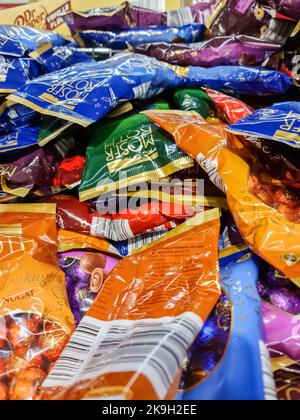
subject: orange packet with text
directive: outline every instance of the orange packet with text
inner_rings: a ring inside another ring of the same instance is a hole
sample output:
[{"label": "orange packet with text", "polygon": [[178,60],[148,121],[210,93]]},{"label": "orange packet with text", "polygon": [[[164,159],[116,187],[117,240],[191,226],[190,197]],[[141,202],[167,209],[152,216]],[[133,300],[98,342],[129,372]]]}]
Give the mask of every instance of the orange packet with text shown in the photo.
[{"label": "orange packet with text", "polygon": [[96,399],[126,399],[131,400],[146,399],[153,400],[174,398],[178,389],[182,367],[186,354],[218,300],[220,293],[218,254],[218,245],[220,225],[220,211],[216,209],[199,214],[167,234],[162,238],[138,251],[133,255],[122,260],[107,279],[95,303],[79,325],[48,378],[44,382],[41,388],[39,398],[44,399],[63,399],[67,400]]},{"label": "orange packet with text", "polygon": [[226,191],[229,208],[234,216],[237,226],[247,242],[255,252],[283,273],[300,287],[300,224],[292,222],[276,209],[266,204],[251,192],[253,180],[251,176],[252,168],[256,164],[255,157],[251,156],[248,148],[234,135],[226,131],[226,125],[215,125],[207,124],[197,113],[172,111],[146,111],[147,115],[162,128],[174,136],[177,146],[191,156],[209,173],[212,180],[221,188]]},{"label": "orange packet with text", "polygon": [[9,204],[0,206],[0,400],[27,400],[33,398],[37,388],[47,375],[66,344],[74,326],[74,319],[70,309],[66,291],[64,274],[58,267],[56,229],[56,206],[52,204]]}]

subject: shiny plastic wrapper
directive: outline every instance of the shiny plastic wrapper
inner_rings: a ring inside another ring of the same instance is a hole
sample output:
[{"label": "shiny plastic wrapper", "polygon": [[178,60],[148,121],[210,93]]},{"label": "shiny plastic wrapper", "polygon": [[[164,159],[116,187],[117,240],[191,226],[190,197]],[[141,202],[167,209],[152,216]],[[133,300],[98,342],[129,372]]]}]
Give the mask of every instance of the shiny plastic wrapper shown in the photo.
[{"label": "shiny plastic wrapper", "polygon": [[0,132],[1,136],[15,131],[27,126],[37,125],[40,121],[40,115],[35,111],[29,108],[19,104],[11,104],[5,101],[0,107]]},{"label": "shiny plastic wrapper", "polygon": [[27,195],[30,190],[36,188],[46,185],[51,185],[52,180],[54,177],[60,164],[65,157],[75,146],[75,140],[71,137],[59,140],[55,145],[49,145],[43,148],[38,148],[31,152],[10,163],[0,163],[0,177],[3,189],[9,185],[10,186],[9,190],[16,195],[21,196]]},{"label": "shiny plastic wrapper", "polygon": [[71,189],[76,186],[80,185],[82,177],[86,163],[86,159],[82,156],[73,156],[75,157],[66,158],[60,163],[55,176],[52,181],[53,188],[60,188],[65,187]]},{"label": "shiny plastic wrapper", "polygon": [[[298,22],[285,18],[278,18],[274,8],[266,7],[258,0],[221,0],[215,10],[214,14],[212,15],[208,25],[210,27],[212,36],[237,35],[242,34],[257,37],[265,41],[278,43],[284,45],[293,32]],[[270,6],[269,1],[267,6]]]},{"label": "shiny plastic wrapper", "polygon": [[[0,34],[10,39],[15,41],[15,46],[10,51],[13,56],[15,51],[16,56],[20,57],[20,48],[24,50],[25,45],[30,51],[34,51],[38,49],[45,44],[50,44],[54,47],[58,47],[67,45],[70,41],[63,37],[58,33],[54,32],[46,31],[35,28],[10,25],[0,25]],[[16,48],[18,42],[18,48]]]},{"label": "shiny plastic wrapper", "polygon": [[174,145],[174,142],[145,115],[141,114],[122,117],[105,124],[101,122],[94,130],[87,149],[87,164],[79,190],[79,199],[83,201],[143,182],[164,178],[182,169],[193,166],[193,160]]},{"label": "shiny plastic wrapper", "polygon": [[238,121],[253,113],[253,109],[239,100],[233,97],[228,96],[223,93],[210,89],[206,89],[206,92],[212,100],[221,115],[229,124],[233,124]]},{"label": "shiny plastic wrapper", "polygon": [[175,43],[173,42],[179,43],[180,42],[189,44],[195,42],[201,42],[204,38],[206,28],[204,25],[198,24],[191,24],[180,27],[160,27],[138,28],[133,28],[119,32],[99,31],[84,31],[80,32],[77,38],[78,42],[85,47],[95,48],[100,47],[111,48],[117,50],[122,50],[127,49],[128,45],[132,47],[136,47],[143,44],[158,42]]},{"label": "shiny plastic wrapper", "polygon": [[[220,296],[218,257],[219,213],[217,209],[199,215],[132,256],[121,261],[106,281],[93,306],[81,322],[67,347],[41,389],[40,399],[70,399],[105,398],[144,399],[146,394],[149,400],[174,398],[177,391],[181,373],[181,368],[188,349],[193,342]],[[74,344],[78,350],[83,339],[90,346],[88,352],[71,350]]]},{"label": "shiny plastic wrapper", "polygon": [[160,12],[153,10],[142,8],[132,5],[128,2],[125,2],[120,5],[111,7],[93,9],[86,12],[73,12],[64,16],[65,20],[72,32],[77,32],[81,30],[98,29],[124,29],[132,27],[160,26],[166,24],[166,17]]},{"label": "shiny plastic wrapper", "polygon": [[215,109],[212,101],[206,93],[199,89],[180,89],[174,93],[174,102],[178,108],[184,111],[194,111],[198,113],[205,118],[211,117],[215,117]]},{"label": "shiny plastic wrapper", "polygon": [[77,325],[92,305],[110,273],[120,261],[117,259],[99,252],[74,251],[70,251],[60,254],[59,255],[59,263],[61,268],[64,272],[66,277],[66,284],[68,296],[71,308]]},{"label": "shiny plastic wrapper", "polygon": [[270,57],[281,49],[281,46],[277,44],[264,42],[255,38],[242,35],[230,36],[213,38],[196,45],[170,45],[167,43],[162,43],[141,45],[135,48],[135,52],[144,54],[172,64],[184,66],[192,66],[211,67],[223,65],[232,65],[251,66],[260,65],[267,61]]},{"label": "shiny plastic wrapper", "polygon": [[0,71],[1,75],[0,84],[0,93],[3,93],[7,94],[15,91],[22,86],[28,82],[43,74],[42,69],[38,62],[31,58],[27,58],[12,57],[0,55]]},{"label": "shiny plastic wrapper", "polygon": [[254,136],[284,143],[292,147],[300,148],[300,102],[286,102],[284,103],[277,103],[270,107],[255,111],[255,112],[234,124],[229,127],[230,132],[237,133],[235,134]]},{"label": "shiny plastic wrapper", "polygon": [[[222,296],[197,338],[188,355],[189,362],[182,379],[181,396],[183,400],[276,400],[276,395],[269,354],[263,340],[264,336],[261,303],[257,290],[259,274],[259,267],[255,258],[248,250],[238,252],[233,249],[221,251],[220,258]],[[231,376],[229,372],[235,372]]]},{"label": "shiny plastic wrapper", "polygon": [[79,64],[41,77],[23,87],[13,96],[8,96],[11,101],[23,104],[42,113],[60,118],[86,126],[99,120],[120,103],[133,99],[147,99],[161,92],[167,88],[175,88],[183,82],[174,69],[154,59],[140,55],[136,55],[128,53],[114,57],[103,62]]},{"label": "shiny plastic wrapper", "polygon": [[177,145],[196,160],[210,175],[210,177],[222,190],[226,192],[229,208],[235,219],[236,224],[242,234],[244,239],[258,255],[262,256],[265,260],[282,272],[290,279],[298,285],[300,284],[300,248],[298,239],[300,234],[300,224],[287,218],[285,214],[266,204],[266,200],[262,201],[263,197],[254,195],[254,179],[250,176],[257,171],[259,175],[265,173],[256,156],[249,154],[249,149],[233,134],[226,132],[226,125],[215,125],[207,124],[198,114],[190,112],[168,111],[163,112],[157,111],[147,111],[146,114],[161,127],[174,136]]},{"label": "shiny plastic wrapper", "polygon": [[296,316],[280,309],[266,302],[263,302],[263,313],[265,328],[265,340],[273,355],[273,356],[277,358],[285,356],[297,362],[300,360],[300,351],[299,347],[300,333],[300,321],[299,317],[300,313]]},{"label": "shiny plastic wrapper", "polygon": [[286,93],[292,85],[292,79],[286,75],[278,71],[266,70],[262,68],[235,66],[220,66],[206,69],[199,67],[189,67],[188,75],[186,78],[186,87],[197,87],[202,86],[217,90],[224,90],[233,92],[236,94],[241,94],[253,96],[271,96]]},{"label": "shiny plastic wrapper", "polygon": [[32,399],[36,392],[37,388],[47,375],[66,344],[74,326],[74,319],[69,304],[65,286],[64,274],[58,267],[56,238],[55,205],[12,204],[0,205],[1,219],[0,235],[1,251],[1,260],[0,264],[1,278],[0,345],[0,395],[2,400],[25,400]]}]

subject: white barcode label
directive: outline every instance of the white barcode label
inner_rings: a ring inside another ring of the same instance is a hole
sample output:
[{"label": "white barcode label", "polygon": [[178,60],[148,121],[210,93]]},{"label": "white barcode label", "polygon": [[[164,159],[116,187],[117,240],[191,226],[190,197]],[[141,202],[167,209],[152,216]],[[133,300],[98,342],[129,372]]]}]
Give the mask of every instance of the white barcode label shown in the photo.
[{"label": "white barcode label", "polygon": [[264,342],[260,340],[259,346],[260,344],[260,351],[262,367],[263,375],[264,392],[266,401],[267,400],[277,400],[276,385],[275,387],[274,377],[272,371],[271,363],[270,358],[269,352]]},{"label": "white barcode label", "polygon": [[147,319],[135,321],[121,320],[106,322],[97,320],[91,317],[85,317],[78,327],[54,368],[44,383],[43,387],[51,387],[70,386],[78,382],[96,378],[102,375],[119,372],[133,372],[136,380],[138,374],[143,374],[152,385],[160,399],[165,398],[181,367],[187,351],[201,330],[203,323],[199,316],[191,312],[187,312],[177,317],[169,317],[154,319]]},{"label": "white barcode label", "polygon": [[97,217],[93,217],[91,227],[91,235],[94,236],[109,239],[113,241],[121,241],[126,240],[135,236],[130,227],[128,220],[113,220],[102,217],[103,218]]},{"label": "white barcode label", "polygon": [[174,11],[171,11],[167,13],[167,22],[168,26],[181,26],[194,23],[194,20],[191,8],[187,7],[183,7],[178,10]]},{"label": "white barcode label", "polygon": [[157,11],[164,11],[165,9],[165,0],[132,0],[131,3],[136,6]]},{"label": "white barcode label", "polygon": [[201,166],[207,173],[210,179],[219,189],[225,193],[226,193],[226,188],[224,183],[218,173],[217,166],[214,164],[202,154],[200,153],[197,157],[197,161]]},{"label": "white barcode label", "polygon": [[134,251],[154,242],[155,241],[163,237],[163,236],[170,230],[166,229],[164,231],[148,233],[141,235],[136,236],[135,238],[129,239],[127,244],[128,250],[128,255],[131,255],[133,251]]}]

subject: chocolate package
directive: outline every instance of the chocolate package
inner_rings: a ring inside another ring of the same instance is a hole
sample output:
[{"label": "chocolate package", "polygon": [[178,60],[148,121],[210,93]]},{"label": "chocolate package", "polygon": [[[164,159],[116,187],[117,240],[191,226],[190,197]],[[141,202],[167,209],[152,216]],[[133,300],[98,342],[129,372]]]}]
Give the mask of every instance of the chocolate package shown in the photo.
[{"label": "chocolate package", "polygon": [[221,0],[218,4],[208,24],[210,28],[212,36],[238,35],[240,34],[258,37],[264,41],[277,43],[284,45],[295,29],[297,25],[297,21],[292,20],[285,16],[277,16],[275,8],[270,7],[269,1],[267,6],[263,5],[259,0]]},{"label": "chocolate package", "polygon": [[180,27],[160,27],[138,28],[133,28],[117,32],[99,31],[85,31],[79,32],[77,39],[82,46],[91,48],[104,47],[119,50],[123,50],[128,48],[128,45],[132,47],[136,47],[143,44],[159,42],[174,43],[186,43],[199,42],[203,40],[205,32],[205,26],[200,24],[190,24]]},{"label": "chocolate package", "polygon": [[87,151],[87,164],[79,191],[79,199],[83,201],[143,182],[163,178],[182,169],[193,166],[192,160],[177,148],[173,141],[168,138],[146,115],[136,114],[116,119],[106,124],[100,123],[93,132]]},{"label": "chocolate package", "polygon": [[119,104],[134,99],[148,99],[160,93],[167,88],[175,88],[185,82],[182,78],[178,76],[176,70],[152,58],[136,54],[125,53],[116,56],[103,62],[79,64],[41,77],[19,89],[14,96],[10,95],[9,100],[15,103],[20,103],[44,114],[56,117],[79,124],[85,127],[100,119]]},{"label": "chocolate package", "polygon": [[[171,45],[167,43],[151,43],[135,47],[135,52],[141,53],[169,63],[184,66],[194,66],[211,67],[223,65],[230,65],[253,66],[264,65],[264,67],[272,67],[276,65],[276,59],[274,63],[268,59],[282,48],[279,44],[265,42],[259,39],[243,35],[233,35],[213,38],[198,44],[186,45]],[[277,68],[279,63],[277,59]]]},{"label": "chocolate package", "polygon": [[68,296],[71,308],[77,325],[86,313],[89,310],[101,289],[109,274],[113,270],[120,260],[104,254],[96,252],[74,251],[71,251],[59,254],[59,263],[66,276],[66,284]]},{"label": "chocolate package", "polygon": [[222,295],[211,315],[203,327],[188,354],[188,362],[182,378],[179,399],[188,400],[276,400],[275,386],[268,351],[263,341],[264,335],[261,304],[257,288],[259,276],[259,268],[256,258],[248,249],[242,252],[232,251],[230,256],[227,251],[220,252],[221,281]]},{"label": "chocolate package", "polygon": [[2,273],[1,280],[0,349],[0,394],[1,400],[28,400],[33,399],[38,387],[47,375],[66,344],[74,326],[74,318],[71,312],[66,291],[63,272],[58,268],[55,215],[55,206],[50,204],[8,204],[0,206],[1,218],[0,236],[1,250],[0,268]]}]

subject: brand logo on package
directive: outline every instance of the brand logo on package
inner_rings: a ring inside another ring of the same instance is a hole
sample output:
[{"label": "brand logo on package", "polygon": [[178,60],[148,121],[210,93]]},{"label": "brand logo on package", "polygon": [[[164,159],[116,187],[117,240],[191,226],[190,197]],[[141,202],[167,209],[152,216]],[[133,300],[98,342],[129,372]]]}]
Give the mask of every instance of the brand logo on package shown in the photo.
[{"label": "brand logo on package", "polygon": [[17,16],[14,22],[15,25],[22,26],[32,27],[36,28],[54,30],[63,23],[63,15],[71,11],[71,2],[67,1],[60,6],[56,9],[50,12],[43,6],[39,5],[33,5],[33,7],[24,11],[23,13]]}]

